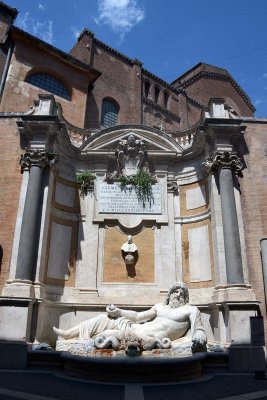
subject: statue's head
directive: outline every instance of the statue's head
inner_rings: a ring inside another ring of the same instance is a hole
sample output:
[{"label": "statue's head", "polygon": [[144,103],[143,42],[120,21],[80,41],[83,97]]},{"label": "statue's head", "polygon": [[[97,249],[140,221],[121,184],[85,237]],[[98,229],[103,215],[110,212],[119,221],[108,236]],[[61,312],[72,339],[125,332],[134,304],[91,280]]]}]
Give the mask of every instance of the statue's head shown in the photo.
[{"label": "statue's head", "polygon": [[130,235],[128,235],[128,242],[129,244],[132,243],[132,236]]},{"label": "statue's head", "polygon": [[187,287],[185,283],[181,282],[176,282],[175,284],[170,287],[168,292],[167,297],[165,304],[169,305],[173,308],[180,307],[178,306],[183,305],[189,302],[189,292]]}]

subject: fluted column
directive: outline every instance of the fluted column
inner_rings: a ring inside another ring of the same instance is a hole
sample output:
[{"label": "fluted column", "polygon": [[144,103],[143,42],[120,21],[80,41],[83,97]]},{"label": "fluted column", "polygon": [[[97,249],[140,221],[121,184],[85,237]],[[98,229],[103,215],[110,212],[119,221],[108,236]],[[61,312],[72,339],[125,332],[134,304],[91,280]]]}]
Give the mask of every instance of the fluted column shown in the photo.
[{"label": "fluted column", "polygon": [[235,153],[223,152],[221,153],[217,153],[214,158],[210,158],[206,163],[206,165],[212,173],[218,173],[219,181],[220,194],[222,214],[224,242],[227,279],[228,284],[240,284],[244,283],[241,250],[237,213],[235,200],[233,178],[233,173],[240,174],[243,167],[242,163]]},{"label": "fluted column", "polygon": [[15,277],[17,279],[28,280],[32,280],[32,273],[34,258],[36,235],[37,231],[38,211],[41,189],[42,177],[43,169],[50,164],[53,157],[53,155],[45,150],[29,150],[27,149],[25,153],[20,156],[20,163],[22,171],[26,170],[30,171],[23,215],[18,252],[18,258]]}]

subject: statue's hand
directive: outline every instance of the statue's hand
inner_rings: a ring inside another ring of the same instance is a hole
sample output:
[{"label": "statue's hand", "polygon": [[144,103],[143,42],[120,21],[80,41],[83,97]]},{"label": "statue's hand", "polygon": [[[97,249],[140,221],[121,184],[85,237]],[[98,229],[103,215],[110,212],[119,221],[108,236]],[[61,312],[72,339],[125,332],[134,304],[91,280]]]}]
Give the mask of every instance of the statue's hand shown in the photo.
[{"label": "statue's hand", "polygon": [[120,309],[112,304],[110,304],[106,307],[106,311],[109,316],[113,318],[117,318],[120,317],[121,313],[120,314]]}]

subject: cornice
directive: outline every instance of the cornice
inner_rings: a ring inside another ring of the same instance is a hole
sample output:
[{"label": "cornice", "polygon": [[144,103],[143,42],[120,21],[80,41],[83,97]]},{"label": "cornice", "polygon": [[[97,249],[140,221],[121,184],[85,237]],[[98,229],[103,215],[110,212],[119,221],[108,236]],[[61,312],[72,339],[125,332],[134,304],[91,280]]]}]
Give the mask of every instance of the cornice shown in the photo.
[{"label": "cornice", "polygon": [[142,74],[148,75],[150,77],[154,80],[155,80],[161,84],[165,86],[169,89],[173,91],[175,93],[177,93],[177,88],[176,88],[169,83],[155,75],[151,72],[147,70],[144,68],[142,68]]},{"label": "cornice", "polygon": [[204,109],[206,106],[202,104],[190,96],[188,94],[183,88],[179,89],[177,91],[178,94],[181,94],[179,93],[183,94],[186,98],[187,100],[196,106],[202,109]]},{"label": "cornice", "polygon": [[132,65],[137,64],[142,65],[142,62],[136,59],[132,59],[124,54],[109,46],[100,40],[96,38],[94,33],[88,29],[86,28],[84,28],[82,32],[80,34],[78,38],[78,43],[84,35],[85,34],[86,34],[91,37],[94,43],[102,47],[107,50],[111,53],[122,59]]},{"label": "cornice", "polygon": [[1,1],[0,2],[0,7],[1,7],[6,10],[6,11],[12,15],[12,19],[15,19],[18,13],[18,10],[15,8],[11,7],[5,3]]}]

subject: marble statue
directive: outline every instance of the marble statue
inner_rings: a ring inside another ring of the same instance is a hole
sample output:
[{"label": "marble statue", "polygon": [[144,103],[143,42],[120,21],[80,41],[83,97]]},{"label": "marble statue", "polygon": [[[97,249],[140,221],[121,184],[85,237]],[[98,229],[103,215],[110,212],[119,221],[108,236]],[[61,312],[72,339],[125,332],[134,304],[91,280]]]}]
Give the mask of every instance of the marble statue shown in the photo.
[{"label": "marble statue", "polygon": [[133,341],[142,342],[143,349],[148,350],[155,348],[171,348],[171,342],[182,337],[191,329],[191,345],[192,351],[200,351],[205,349],[207,340],[205,331],[202,324],[200,313],[197,307],[189,305],[189,293],[185,284],[179,281],[170,287],[165,303],[159,303],[155,305],[147,311],[139,312],[121,309],[111,304],[107,306],[106,310],[107,314],[102,314],[88,320],[82,322],[73,328],[67,330],[63,330],[53,327],[54,333],[64,339],[68,339],[77,338],[86,340],[87,339],[94,338],[96,347],[101,348],[105,348],[111,345],[115,349],[119,347],[123,341],[127,347],[127,341]]},{"label": "marble statue", "polygon": [[138,250],[137,246],[133,243],[132,237],[133,236],[129,235],[126,242],[122,245],[121,250],[126,264],[130,265],[134,264],[136,256],[136,253]]}]

